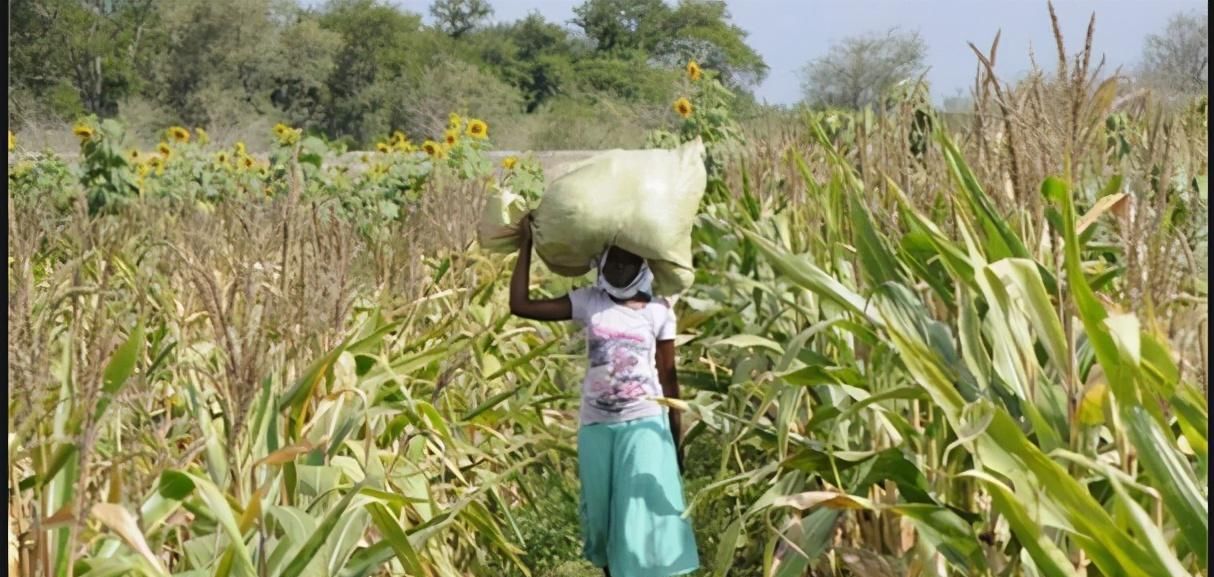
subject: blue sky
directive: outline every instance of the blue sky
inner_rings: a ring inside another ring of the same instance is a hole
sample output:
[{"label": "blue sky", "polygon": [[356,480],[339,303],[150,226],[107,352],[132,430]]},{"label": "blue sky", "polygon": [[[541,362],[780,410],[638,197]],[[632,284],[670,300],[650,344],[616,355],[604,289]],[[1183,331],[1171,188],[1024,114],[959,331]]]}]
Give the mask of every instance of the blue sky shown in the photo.
[{"label": "blue sky", "polygon": [[[928,46],[928,80],[937,99],[970,89],[978,62],[966,44],[969,40],[986,51],[998,30],[1003,29],[996,70],[1002,78],[1014,78],[1030,69],[1029,48],[1031,44],[1040,65],[1053,70],[1056,54],[1046,0],[726,0],[735,23],[749,32],[748,42],[762,55],[771,69],[768,78],[755,90],[759,98],[773,104],[791,104],[800,99],[800,70],[807,61],[825,54],[833,42],[851,35],[897,27],[920,32]],[[1108,69],[1123,65],[1127,70],[1139,60],[1146,35],[1162,31],[1171,15],[1184,11],[1205,11],[1206,2],[1197,0],[1055,0],[1069,54],[1081,50],[1090,14],[1096,13],[1094,50],[1105,56]],[[573,16],[572,9],[584,0],[490,0],[495,10],[494,21],[513,21],[536,9],[549,20],[567,24]],[[429,0],[388,0],[399,7],[428,16]]]}]

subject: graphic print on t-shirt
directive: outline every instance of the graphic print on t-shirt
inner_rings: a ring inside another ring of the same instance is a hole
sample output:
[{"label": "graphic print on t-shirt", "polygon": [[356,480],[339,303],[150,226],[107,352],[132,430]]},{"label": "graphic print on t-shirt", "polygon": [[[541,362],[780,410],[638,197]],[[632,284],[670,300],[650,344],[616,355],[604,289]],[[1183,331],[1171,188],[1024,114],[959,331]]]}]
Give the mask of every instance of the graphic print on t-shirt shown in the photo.
[{"label": "graphic print on t-shirt", "polygon": [[589,363],[587,400],[591,406],[600,411],[611,414],[618,414],[643,397],[655,393],[646,389],[647,385],[651,387],[655,377],[649,372],[650,366],[644,360],[650,352],[648,340],[645,335],[599,327],[595,327],[588,333]]}]

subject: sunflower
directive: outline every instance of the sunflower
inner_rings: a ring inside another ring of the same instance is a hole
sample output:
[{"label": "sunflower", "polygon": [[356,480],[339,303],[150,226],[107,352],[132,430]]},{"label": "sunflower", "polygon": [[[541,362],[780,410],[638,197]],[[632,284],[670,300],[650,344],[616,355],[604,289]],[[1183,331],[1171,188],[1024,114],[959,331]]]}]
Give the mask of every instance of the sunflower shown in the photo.
[{"label": "sunflower", "polygon": [[200,127],[195,127],[195,133],[199,143],[204,145],[209,143],[209,135],[204,129]]},{"label": "sunflower", "polygon": [[468,121],[467,131],[467,135],[474,138],[483,139],[487,137],[488,126],[485,122],[478,119],[472,119]]},{"label": "sunflower", "polygon": [[161,142],[157,149],[159,153],[165,160],[169,159],[172,155],[172,149],[167,143]]},{"label": "sunflower", "polygon": [[452,129],[457,130],[461,127],[463,121],[461,117],[456,113],[452,112],[449,116],[449,122],[448,127]]},{"label": "sunflower", "polygon": [[15,137],[11,129],[8,133],[8,150],[12,152],[15,148]]},{"label": "sunflower", "polygon": [[82,142],[90,140],[95,136],[95,132],[93,128],[83,123],[77,123],[73,129],[73,133],[80,138]]},{"label": "sunflower", "polygon": [[691,102],[686,97],[682,97],[674,102],[674,110],[681,116],[688,119],[692,114],[694,109]]},{"label": "sunflower", "polygon": [[290,127],[282,123],[277,123],[273,130],[280,144],[285,145],[291,145],[298,141],[301,130]]},{"label": "sunflower", "polygon": [[250,156],[244,155],[241,160],[241,164],[247,169],[252,169],[256,164],[255,159]]},{"label": "sunflower", "polygon": [[701,78],[702,74],[702,70],[698,64],[695,60],[692,60],[687,63],[686,70],[689,78],[693,81],[697,81]]},{"label": "sunflower", "polygon": [[217,153],[215,158],[216,162],[220,165],[226,167],[229,165],[229,159],[228,155],[226,151],[221,151]]},{"label": "sunflower", "polygon": [[378,142],[376,145],[377,150],[381,153],[387,153],[390,151],[390,147],[386,143],[382,142]]},{"label": "sunflower", "polygon": [[139,162],[140,158],[140,154],[138,150],[133,149],[129,151],[128,156],[129,160],[133,163]]},{"label": "sunflower", "polygon": [[245,144],[242,142],[237,142],[235,145],[235,150],[238,156],[245,156],[247,153]]},{"label": "sunflower", "polygon": [[402,131],[398,130],[394,131],[390,140],[391,144],[396,145],[402,142],[406,142],[409,141],[407,137]]},{"label": "sunflower", "polygon": [[427,140],[423,143],[422,148],[426,154],[432,157],[438,156],[441,152],[441,148],[439,144],[431,140]]},{"label": "sunflower", "polygon": [[448,129],[444,134],[444,141],[447,146],[452,146],[456,144],[458,140],[458,131],[455,129]]},{"label": "sunflower", "polygon": [[406,138],[395,143],[394,148],[399,151],[406,152],[413,152],[415,149],[413,143]]},{"label": "sunflower", "polygon": [[164,171],[165,164],[163,159],[159,157],[151,157],[148,161],[146,166],[150,169],[154,169],[157,175],[162,175]]},{"label": "sunflower", "polygon": [[180,143],[189,143],[191,135],[188,130],[179,126],[172,126],[165,133],[174,141]]},{"label": "sunflower", "polygon": [[502,165],[505,169],[509,170],[513,169],[516,165],[518,160],[516,156],[509,156],[502,160]]}]

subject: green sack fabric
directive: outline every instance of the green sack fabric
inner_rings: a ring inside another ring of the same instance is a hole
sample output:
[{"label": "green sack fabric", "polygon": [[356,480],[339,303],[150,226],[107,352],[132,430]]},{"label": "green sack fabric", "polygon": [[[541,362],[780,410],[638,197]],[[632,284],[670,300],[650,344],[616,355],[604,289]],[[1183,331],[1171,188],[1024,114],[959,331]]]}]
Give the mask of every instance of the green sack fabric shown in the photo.
[{"label": "green sack fabric", "polygon": [[[614,245],[647,259],[654,273],[654,290],[659,295],[675,295],[690,287],[694,279],[692,264],[691,231],[707,182],[703,143],[698,139],[673,150],[611,150],[575,164],[566,173],[549,184],[533,215],[536,253],[551,271],[563,276],[576,277],[590,272],[593,260],[608,247]],[[483,214],[479,233],[481,246],[501,253],[518,249],[517,224],[526,210],[525,200],[505,189],[491,195]]]},{"label": "green sack fabric", "polygon": [[495,188],[489,194],[482,212],[481,221],[478,228],[478,241],[481,247],[492,252],[509,253],[519,250],[519,225],[528,212],[528,205],[525,198],[506,188]]}]

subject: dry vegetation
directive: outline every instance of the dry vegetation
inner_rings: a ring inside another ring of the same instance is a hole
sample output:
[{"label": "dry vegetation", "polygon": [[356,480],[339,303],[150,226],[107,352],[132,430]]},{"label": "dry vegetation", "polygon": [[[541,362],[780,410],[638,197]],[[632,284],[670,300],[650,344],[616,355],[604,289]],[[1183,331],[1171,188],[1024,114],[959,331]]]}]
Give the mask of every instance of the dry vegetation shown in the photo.
[{"label": "dry vegetation", "polygon": [[[690,414],[688,487],[706,568],[736,575],[1116,575],[1205,574],[1207,565],[1206,104],[1165,110],[1091,63],[1090,35],[1084,50],[1070,58],[1059,39],[1060,72],[1009,85],[996,79],[997,41],[980,55],[973,113],[949,126],[910,90],[880,112],[824,112],[756,122],[708,190],[696,234],[698,285],[680,299],[681,366]],[[504,300],[510,260],[487,256],[473,243],[480,198],[495,179],[523,175],[527,167],[461,178],[462,165],[438,167],[387,212],[361,200],[414,168],[413,161],[381,161],[364,177],[304,160],[306,144],[295,142],[267,165],[231,175],[204,154],[183,153],[158,184],[150,175],[133,201],[92,211],[91,194],[115,183],[84,176],[49,158],[28,160],[9,176],[9,439],[10,575],[189,575],[581,575],[564,563],[577,557],[573,440],[580,347],[570,330],[511,320]],[[538,290],[557,294],[573,281],[543,276]]]}]

